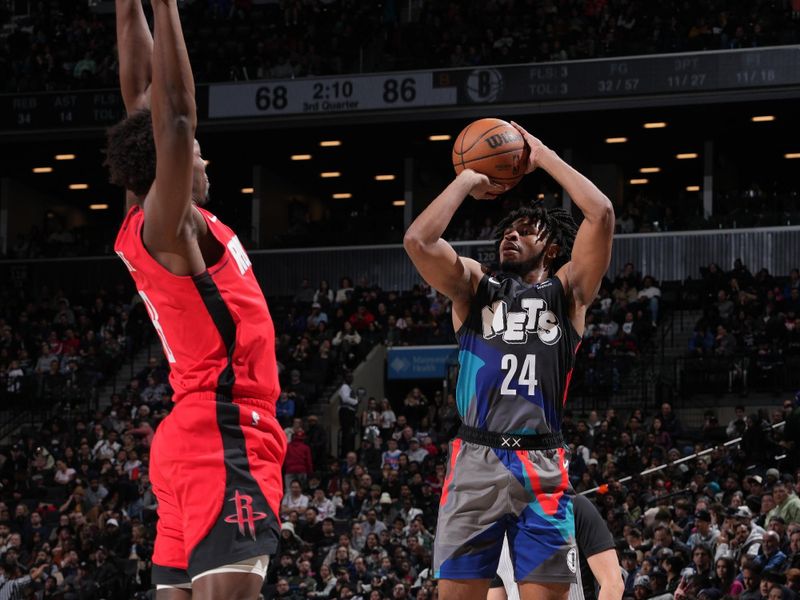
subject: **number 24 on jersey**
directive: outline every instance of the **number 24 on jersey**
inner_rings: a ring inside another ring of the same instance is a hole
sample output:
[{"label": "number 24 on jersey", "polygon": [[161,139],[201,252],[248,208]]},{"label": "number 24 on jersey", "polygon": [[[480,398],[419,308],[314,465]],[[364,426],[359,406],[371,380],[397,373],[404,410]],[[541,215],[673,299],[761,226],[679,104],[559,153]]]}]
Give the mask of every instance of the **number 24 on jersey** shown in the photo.
[{"label": "number 24 on jersey", "polygon": [[501,369],[506,373],[501,386],[501,394],[517,396],[519,387],[523,388],[527,387],[527,395],[532,397],[535,393],[536,387],[538,383],[535,372],[536,368],[536,354],[526,354],[521,366],[519,363],[519,357],[514,354],[505,354],[501,360]]}]

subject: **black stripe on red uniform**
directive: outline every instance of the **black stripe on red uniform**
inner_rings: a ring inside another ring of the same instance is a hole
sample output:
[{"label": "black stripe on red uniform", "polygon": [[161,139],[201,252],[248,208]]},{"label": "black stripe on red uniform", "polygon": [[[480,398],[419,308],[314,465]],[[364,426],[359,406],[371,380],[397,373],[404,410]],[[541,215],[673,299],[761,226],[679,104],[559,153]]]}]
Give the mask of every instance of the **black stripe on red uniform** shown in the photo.
[{"label": "black stripe on red uniform", "polygon": [[227,352],[227,364],[220,374],[218,379],[217,390],[218,400],[226,400],[231,401],[233,397],[233,387],[235,378],[233,366],[233,355],[236,344],[236,324],[216,284],[208,272],[204,271],[201,275],[193,276],[193,280],[214,324],[222,339]]},{"label": "black stripe on red uniform", "polygon": [[220,512],[210,531],[192,551],[189,561],[189,575],[193,577],[212,569],[262,555],[271,555],[277,550],[279,526],[277,518],[270,508],[264,495],[252,474],[247,454],[246,443],[240,420],[240,407],[233,403],[233,389],[234,381],[233,356],[236,345],[236,324],[216,284],[207,271],[192,278],[227,350],[227,363],[218,378],[216,412],[217,424],[222,440],[222,457],[226,470],[225,494]]}]

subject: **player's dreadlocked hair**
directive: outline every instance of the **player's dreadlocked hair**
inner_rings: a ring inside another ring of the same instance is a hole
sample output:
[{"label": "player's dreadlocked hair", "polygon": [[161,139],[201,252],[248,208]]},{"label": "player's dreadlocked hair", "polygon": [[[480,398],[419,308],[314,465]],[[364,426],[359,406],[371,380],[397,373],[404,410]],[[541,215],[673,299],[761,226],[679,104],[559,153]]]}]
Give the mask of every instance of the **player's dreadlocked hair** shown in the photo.
[{"label": "player's dreadlocked hair", "polygon": [[140,110],[107,130],[107,145],[105,165],[109,170],[111,183],[121,186],[140,197],[147,194],[155,178],[156,164],[156,155],[151,114],[150,110]]},{"label": "player's dreadlocked hair", "polygon": [[511,212],[497,224],[495,231],[495,238],[497,246],[501,243],[506,229],[519,219],[525,218],[534,224],[538,223],[544,230],[546,245],[556,244],[559,249],[559,253],[550,268],[551,272],[557,270],[557,266],[570,260],[572,248],[577,232],[577,225],[569,211],[562,208],[545,208],[542,202],[535,202],[529,205],[523,206]]}]

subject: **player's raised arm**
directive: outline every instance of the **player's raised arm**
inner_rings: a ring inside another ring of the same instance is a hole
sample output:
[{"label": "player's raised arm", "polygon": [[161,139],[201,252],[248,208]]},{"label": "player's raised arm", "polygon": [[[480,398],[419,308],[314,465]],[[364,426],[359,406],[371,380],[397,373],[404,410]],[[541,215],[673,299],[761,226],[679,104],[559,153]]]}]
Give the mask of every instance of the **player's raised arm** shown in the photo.
[{"label": "player's raised arm", "polygon": [[562,281],[567,296],[572,298],[574,321],[579,332],[583,331],[583,310],[594,300],[610,262],[615,218],[612,203],[592,182],[564,161],[554,152],[520,126],[512,122],[524,137],[530,149],[528,172],[540,166],[565,189],[584,215],[584,219],[579,228],[572,248],[571,259],[557,274]]},{"label": "player's raised arm", "polygon": [[466,168],[454,180],[414,221],[406,232],[404,239],[404,246],[409,256],[422,277],[427,283],[456,302],[470,299],[481,276],[480,264],[471,259],[459,257],[451,245],[441,237],[458,208],[469,194],[477,198],[494,197],[503,191],[503,187],[493,183],[486,176]]},{"label": "player's raised arm", "polygon": [[141,0],[116,0],[116,28],[120,83],[121,91],[127,114],[130,115],[136,111],[149,108],[150,103],[149,92],[152,76],[152,63],[153,41],[143,9]]},{"label": "player's raised arm", "polygon": [[151,105],[154,139],[156,151],[156,180],[145,203],[144,241],[149,250],[174,255],[165,266],[177,274],[190,274],[188,257],[191,236],[190,225],[194,151],[194,135],[197,122],[194,81],[182,32],[176,0],[153,0],[155,26],[153,57],[153,77],[151,91]]}]

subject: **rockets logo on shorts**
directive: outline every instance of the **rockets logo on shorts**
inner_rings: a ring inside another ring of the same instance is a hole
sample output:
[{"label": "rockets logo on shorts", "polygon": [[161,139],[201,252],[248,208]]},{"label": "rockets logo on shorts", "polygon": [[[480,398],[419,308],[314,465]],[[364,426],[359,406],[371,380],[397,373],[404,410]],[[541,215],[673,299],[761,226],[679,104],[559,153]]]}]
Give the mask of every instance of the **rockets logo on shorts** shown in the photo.
[{"label": "rockets logo on shorts", "polygon": [[228,500],[235,503],[236,513],[225,517],[225,523],[238,524],[239,531],[241,535],[250,535],[254,541],[256,538],[256,532],[255,521],[267,518],[266,513],[253,511],[253,499],[251,495],[242,494],[236,489],[234,497]]},{"label": "rockets logo on shorts", "polygon": [[558,319],[554,313],[548,309],[546,301],[541,298],[522,298],[521,303],[523,311],[508,311],[508,304],[503,300],[497,300],[490,306],[483,307],[481,314],[483,333],[483,338],[488,340],[500,335],[505,343],[512,344],[524,344],[528,342],[528,334],[536,334],[542,343],[549,345],[555,345],[561,337],[561,329]]}]

